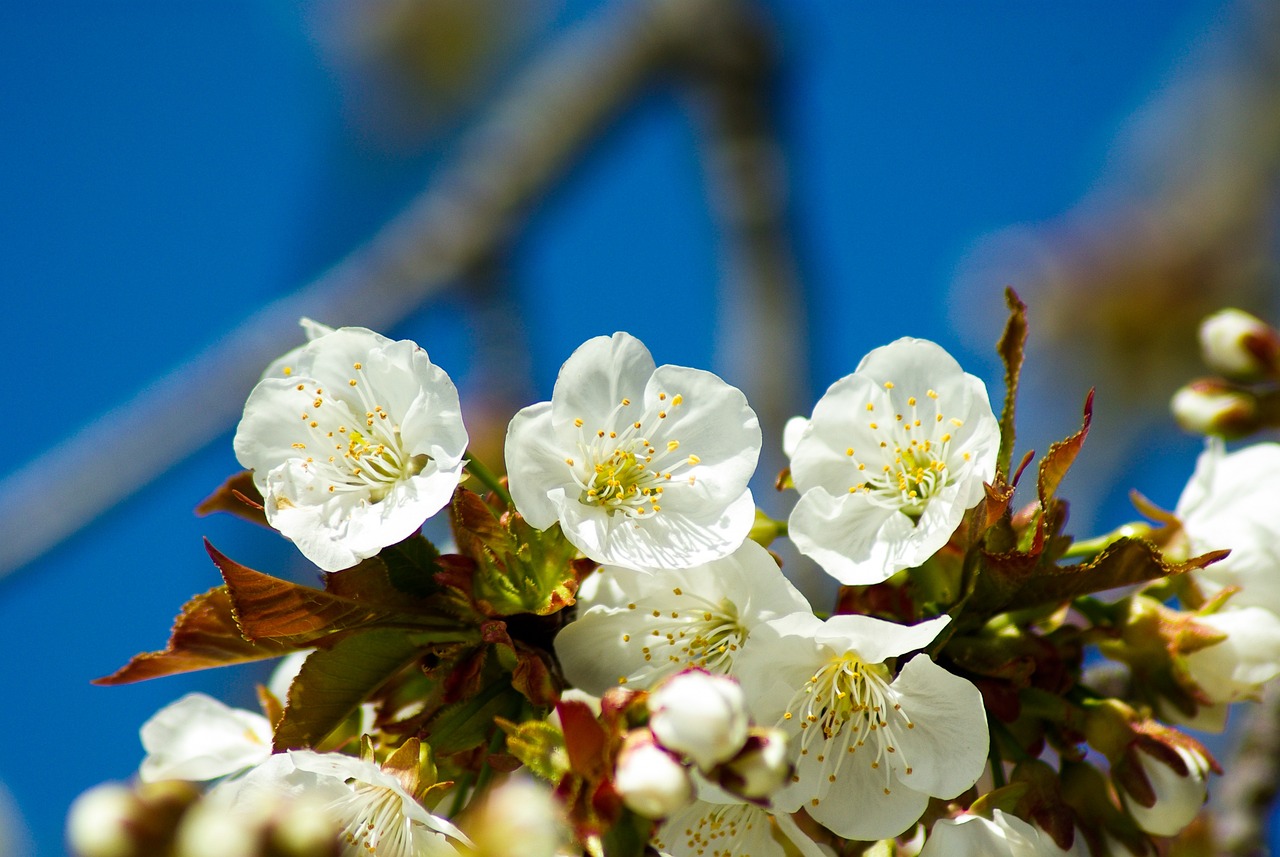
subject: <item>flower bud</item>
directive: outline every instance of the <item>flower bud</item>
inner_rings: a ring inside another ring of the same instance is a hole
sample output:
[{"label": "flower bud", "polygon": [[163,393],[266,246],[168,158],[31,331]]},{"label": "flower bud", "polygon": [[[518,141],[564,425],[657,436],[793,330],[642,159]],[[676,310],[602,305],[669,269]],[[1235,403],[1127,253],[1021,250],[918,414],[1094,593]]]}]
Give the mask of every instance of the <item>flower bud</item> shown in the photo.
[{"label": "flower bud", "polygon": [[1129,751],[1131,759],[1135,761],[1147,788],[1129,778],[1121,782],[1123,801],[1130,814],[1142,829],[1154,835],[1171,836],[1179,832],[1195,818],[1207,798],[1207,777],[1211,767],[1210,761],[1196,749],[1179,744],[1137,742]]},{"label": "flower bud", "polygon": [[1210,368],[1228,378],[1240,381],[1252,381],[1275,376],[1280,368],[1280,333],[1256,317],[1239,309],[1227,308],[1214,313],[1203,320],[1199,329],[1199,337],[1203,359]]},{"label": "flower bud", "polygon": [[715,778],[720,786],[735,795],[750,801],[764,801],[787,782],[793,769],[789,760],[786,735],[781,730],[757,728],[752,730],[742,749],[735,757],[719,766],[715,772]]},{"label": "flower bud", "polygon": [[1257,398],[1250,392],[1216,379],[1199,379],[1179,389],[1172,398],[1171,409],[1176,421],[1186,430],[1196,434],[1221,436],[1227,438],[1242,437],[1260,428],[1262,417]]},{"label": "flower bud", "polygon": [[656,820],[669,816],[692,802],[694,793],[693,783],[688,770],[674,757],[655,743],[647,730],[636,730],[628,735],[618,758],[614,779],[614,787],[629,808],[643,817]]},{"label": "flower bud", "polygon": [[71,806],[68,819],[67,837],[70,850],[81,857],[129,857],[135,853],[137,844],[130,830],[132,821],[142,810],[141,804],[129,788],[118,784],[104,784],[92,788],[78,796]]},{"label": "flower bud", "polygon": [[648,698],[650,714],[649,727],[658,742],[667,749],[689,758],[704,772],[738,754],[747,738],[749,721],[741,688],[735,680],[697,670],[688,670],[667,680]]},{"label": "flower bud", "polygon": [[468,829],[479,857],[555,857],[565,845],[567,828],[564,809],[549,787],[526,776],[516,775],[490,792]]}]

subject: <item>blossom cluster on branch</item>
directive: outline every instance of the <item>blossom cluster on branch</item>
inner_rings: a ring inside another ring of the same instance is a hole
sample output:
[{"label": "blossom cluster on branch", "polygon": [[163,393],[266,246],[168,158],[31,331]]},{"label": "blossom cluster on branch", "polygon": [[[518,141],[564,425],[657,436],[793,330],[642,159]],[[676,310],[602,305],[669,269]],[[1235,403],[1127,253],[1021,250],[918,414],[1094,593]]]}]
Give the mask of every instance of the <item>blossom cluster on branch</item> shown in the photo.
[{"label": "blossom cluster on branch", "polygon": [[[1280,446],[1260,443],[1232,452],[1212,438],[1172,513],[1135,497],[1146,520],[1097,538],[1073,540],[1059,487],[1088,436],[1093,395],[1085,401],[1083,425],[1040,457],[1015,459],[1015,404],[1027,330],[1025,306],[1009,291],[1010,317],[998,349],[1006,369],[1003,406],[997,415],[984,385],[935,343],[906,337],[873,350],[777,439],[791,461],[776,485],[798,497],[786,522],[760,513],[749,488],[764,438],[744,394],[708,371],[656,363],[644,345],[625,332],[588,340],[562,366],[551,399],[516,412],[506,431],[504,478],[468,455],[468,437],[454,384],[416,343],[303,321],[309,341],[272,364],[249,397],[233,445],[244,468],[201,505],[275,529],[324,572],[318,589],[253,570],[207,546],[222,583],[185,604],[164,649],[139,655],[100,684],[119,684],[217,666],[280,659],[256,712],[234,709],[201,693],[185,696],[158,712],[140,730],[145,756],[133,783],[102,785],[79,798],[68,824],[70,846],[79,856],[477,855],[481,857],[787,855],[1153,855],[1192,823],[1211,842],[1201,811],[1217,761],[1185,728],[1222,729],[1230,710],[1280,673],[1280,526],[1272,513]],[[1234,315],[1206,322],[1205,356],[1250,394],[1277,379],[1280,334]],[[814,606],[786,577],[770,545],[785,537],[841,585],[834,604]],[[1239,398],[1213,398],[1198,381],[1174,400],[1184,423],[1240,435]],[[433,545],[419,530],[432,515],[448,515],[453,543]],[[1103,684],[1089,668],[1106,658],[1121,671]]]}]

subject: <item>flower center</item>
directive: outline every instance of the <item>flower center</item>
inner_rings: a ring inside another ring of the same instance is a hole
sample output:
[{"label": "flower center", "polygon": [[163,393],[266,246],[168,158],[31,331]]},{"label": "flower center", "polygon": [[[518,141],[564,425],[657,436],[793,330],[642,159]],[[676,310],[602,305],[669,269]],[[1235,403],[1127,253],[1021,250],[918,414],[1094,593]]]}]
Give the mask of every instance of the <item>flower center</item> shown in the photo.
[{"label": "flower center", "polygon": [[297,384],[296,391],[306,402],[301,413],[305,440],[292,444],[295,449],[308,452],[304,466],[328,483],[327,490],[331,493],[358,492],[369,502],[376,503],[388,495],[395,484],[422,471],[431,459],[425,454],[410,455],[404,448],[399,425],[374,398],[361,363],[353,363],[353,376],[339,394],[328,393],[319,385]]},{"label": "flower center", "polygon": [[688,593],[678,587],[671,591],[679,601],[674,604],[664,597],[663,610],[656,605],[642,607],[633,602],[626,606],[637,616],[638,626],[622,636],[622,641],[629,646],[638,646],[646,663],[657,662],[651,682],[689,667],[698,667],[714,673],[727,673],[748,634],[747,630],[740,622],[737,606],[727,598],[714,602],[695,593]]},{"label": "flower center", "polygon": [[[679,841],[683,839],[686,846],[684,853],[695,854],[701,857],[740,857],[751,853],[743,846],[757,825],[763,825],[767,829],[769,822],[762,810],[749,804],[706,804],[707,809],[695,822],[691,821],[681,829],[664,830],[660,828],[654,839],[654,843],[662,852],[673,852],[678,850]],[[663,838],[664,832],[668,838]]]},{"label": "flower center", "polygon": [[345,824],[340,833],[342,840],[349,846],[364,854],[412,855],[416,853],[413,847],[412,821],[404,816],[402,798],[391,788],[358,782],[352,782],[353,790],[351,796],[335,800],[330,806],[336,818]]},{"label": "flower center", "polygon": [[[931,498],[950,482],[950,466],[954,461],[951,430],[963,426],[963,420],[945,417],[936,392],[928,389],[926,397],[932,404],[921,407],[915,395],[906,399],[905,413],[876,414],[877,402],[868,402],[865,407],[870,416],[867,425],[877,439],[869,451],[858,452],[852,446],[845,450],[863,480],[849,487],[850,493],[864,492],[878,505],[900,511],[917,521]],[[892,401],[887,395],[879,404],[894,410]],[[892,391],[895,384],[886,381],[885,390]],[[966,462],[970,454],[964,451],[960,457]]]},{"label": "flower center", "polygon": [[686,471],[700,463],[698,456],[679,451],[682,443],[672,435],[667,419],[670,411],[683,405],[683,395],[670,396],[663,391],[654,403],[624,423],[634,405],[630,399],[623,398],[600,427],[591,432],[583,418],[576,418],[579,456],[566,459],[573,479],[579,489],[579,502],[604,508],[610,515],[621,513],[631,518],[660,513],[663,493],[672,485],[685,481],[694,485],[696,477]]},{"label": "flower center", "polygon": [[781,722],[798,720],[801,732],[800,753],[818,763],[822,774],[830,782],[834,782],[844,761],[866,746],[863,756],[870,768],[883,774],[886,794],[890,793],[894,767],[907,776],[913,769],[902,755],[896,735],[902,730],[914,729],[915,725],[902,709],[889,685],[893,677],[884,664],[867,664],[851,651],[831,658],[809,678],[790,700]]}]

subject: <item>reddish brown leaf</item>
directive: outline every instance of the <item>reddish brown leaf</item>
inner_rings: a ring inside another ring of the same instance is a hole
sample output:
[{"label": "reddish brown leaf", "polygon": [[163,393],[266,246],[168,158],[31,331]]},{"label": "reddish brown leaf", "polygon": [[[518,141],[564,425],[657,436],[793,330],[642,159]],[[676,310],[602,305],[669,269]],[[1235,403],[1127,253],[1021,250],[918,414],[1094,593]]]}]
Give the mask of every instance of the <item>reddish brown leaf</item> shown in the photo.
[{"label": "reddish brown leaf", "polygon": [[232,476],[216,490],[197,505],[195,511],[197,515],[204,516],[218,512],[224,512],[232,514],[259,525],[269,527],[263,508],[263,499],[253,481],[252,472],[246,470]]},{"label": "reddish brown leaf", "polygon": [[1039,465],[1038,492],[1042,507],[1047,508],[1049,501],[1053,499],[1061,482],[1077,456],[1087,436],[1091,422],[1094,391],[1090,389],[1085,402],[1082,428],[1069,438],[1053,444]]},{"label": "reddish brown leaf", "polygon": [[248,639],[257,640],[265,638],[288,639],[300,646],[311,645],[336,633],[395,623],[403,617],[388,609],[285,581],[246,567],[228,558],[206,541],[206,548],[225,581],[241,631]]},{"label": "reddish brown leaf", "polygon": [[266,640],[252,643],[242,635],[234,618],[231,599],[225,587],[218,587],[190,600],[175,621],[168,644],[164,650],[138,654],[116,673],[93,681],[99,685],[120,685],[157,677],[277,657],[300,648],[288,641]]},{"label": "reddish brown leaf", "polygon": [[1012,288],[1006,288],[1005,296],[1010,315],[996,348],[1005,366],[1005,396],[1000,419],[1001,441],[997,461],[998,472],[1008,474],[1011,462],[1015,438],[1015,411],[1020,374],[1028,332],[1026,312],[1027,308]]}]

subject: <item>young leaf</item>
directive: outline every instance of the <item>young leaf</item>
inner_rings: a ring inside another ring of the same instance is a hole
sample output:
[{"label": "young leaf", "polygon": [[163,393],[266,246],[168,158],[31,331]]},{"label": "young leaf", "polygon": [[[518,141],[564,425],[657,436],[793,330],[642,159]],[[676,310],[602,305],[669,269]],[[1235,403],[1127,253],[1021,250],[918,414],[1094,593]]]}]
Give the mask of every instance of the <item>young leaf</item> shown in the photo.
[{"label": "young leaf", "polygon": [[328,649],[319,649],[309,655],[290,688],[283,718],[276,724],[274,746],[276,751],[314,747],[387,681],[418,658],[423,650],[422,644],[410,635],[398,630],[377,630],[346,637]]},{"label": "young leaf", "polygon": [[301,648],[289,641],[267,640],[251,642],[242,635],[234,617],[231,599],[225,587],[217,587],[188,601],[175,621],[165,650],[138,654],[122,668],[111,675],[94,680],[96,685],[120,685],[162,676],[277,657]]},{"label": "young leaf", "polygon": [[1012,288],[1006,288],[1005,296],[1010,315],[1003,333],[996,347],[1005,365],[1005,396],[1000,419],[1001,441],[997,459],[998,472],[1009,474],[1015,438],[1015,416],[1018,388],[1028,332],[1026,313],[1027,308]]},{"label": "young leaf", "polygon": [[335,635],[382,626],[413,627],[455,633],[459,630],[452,619],[394,609],[382,604],[372,604],[285,581],[246,567],[226,557],[206,542],[207,549],[222,574],[233,603],[240,629],[247,638],[256,640],[266,638],[287,639],[299,646],[316,644]]},{"label": "young leaf", "polygon": [[205,516],[218,512],[227,512],[264,527],[270,527],[263,510],[263,499],[252,479],[252,471],[245,470],[230,477],[221,486],[195,507],[196,515]]},{"label": "young leaf", "polygon": [[1094,391],[1090,390],[1086,398],[1083,411],[1083,422],[1080,430],[1067,439],[1053,444],[1040,463],[1038,479],[1038,492],[1042,508],[1047,508],[1049,503],[1054,497],[1061,482],[1077,456],[1088,434],[1091,422]]}]

